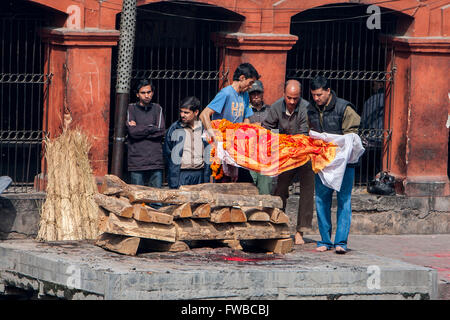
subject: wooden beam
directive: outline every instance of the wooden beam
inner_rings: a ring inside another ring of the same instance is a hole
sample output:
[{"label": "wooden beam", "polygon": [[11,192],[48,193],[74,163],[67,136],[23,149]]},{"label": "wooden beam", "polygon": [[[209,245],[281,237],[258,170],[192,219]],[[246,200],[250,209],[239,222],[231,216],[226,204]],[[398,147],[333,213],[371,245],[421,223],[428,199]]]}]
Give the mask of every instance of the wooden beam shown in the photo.
[{"label": "wooden beam", "polygon": [[192,204],[191,206],[192,214],[192,218],[210,218],[211,216],[211,208],[210,204],[206,203],[204,204]]},{"label": "wooden beam", "polygon": [[118,195],[124,191],[128,188],[128,185],[118,177],[114,175],[104,175],[102,184],[99,189],[100,193],[101,193],[105,195]]},{"label": "wooden beam", "polygon": [[190,185],[184,185],[179,187],[179,190],[186,191],[199,191],[206,190],[210,192],[217,193],[227,194],[246,195],[259,195],[258,188],[254,184],[250,183],[202,183],[204,184]]},{"label": "wooden beam", "polygon": [[[216,206],[258,206],[276,208],[282,208],[282,201],[280,197],[268,195],[259,195],[255,186],[250,183],[231,183],[220,184],[212,183],[190,186],[181,186],[180,189],[163,189],[127,184],[115,175],[105,175],[100,190],[103,195],[120,195],[125,196],[130,199],[130,202],[160,203],[181,204],[189,202],[194,203],[209,203]],[[226,194],[226,192],[233,192],[233,194]],[[241,186],[243,190],[238,190]]]},{"label": "wooden beam", "polygon": [[133,219],[129,219],[118,216],[111,212],[106,223],[105,232],[109,233],[125,235],[137,237],[144,238],[174,242],[176,241],[176,229],[174,225],[166,225],[153,223],[141,222]]},{"label": "wooden beam", "polygon": [[267,212],[270,216],[270,220],[272,223],[279,224],[288,224],[289,222],[289,217],[281,210],[277,208],[264,208],[263,210]]},{"label": "wooden beam", "polygon": [[229,207],[213,207],[210,214],[211,216],[210,221],[214,223],[227,223],[231,222],[231,211]]},{"label": "wooden beam", "polygon": [[99,207],[98,214],[98,226],[99,232],[105,232],[106,228],[107,220],[108,222],[109,213],[107,210],[101,207]]},{"label": "wooden beam", "polygon": [[208,203],[213,206],[257,206],[277,208],[282,208],[282,201],[280,197],[268,195],[253,195],[251,196],[214,193],[207,191],[185,191],[174,189],[143,188],[138,189],[133,187],[126,193],[131,203],[138,202],[154,203],[157,202],[164,203],[181,204],[189,202],[192,203]]},{"label": "wooden beam", "polygon": [[152,251],[165,252],[181,252],[190,250],[189,246],[184,242],[182,241],[177,241],[173,243],[169,242],[147,239],[142,239],[144,248]]},{"label": "wooden beam", "polygon": [[247,220],[247,218],[243,210],[239,207],[232,207],[230,208],[231,214],[231,222],[238,223],[246,222]]},{"label": "wooden beam", "polygon": [[116,214],[123,217],[131,218],[133,214],[132,205],[128,201],[118,198],[114,196],[108,196],[98,193],[93,196],[96,203],[108,211]]},{"label": "wooden beam", "polygon": [[191,204],[189,203],[184,203],[180,205],[171,205],[162,207],[157,211],[170,215],[172,215],[174,219],[192,217],[193,215],[191,208]]},{"label": "wooden beam", "polygon": [[172,215],[161,212],[152,208],[148,206],[144,205],[140,204],[142,205],[133,205],[133,218],[136,220],[144,222],[165,224],[166,225],[171,225],[173,221],[174,217]]},{"label": "wooden beam", "polygon": [[275,225],[269,222],[256,222],[234,223],[213,223],[204,219],[182,219],[173,221],[176,228],[176,236],[177,240],[240,240],[285,238],[290,238],[290,231],[288,225],[284,224]]},{"label": "wooden beam", "polygon": [[107,233],[103,233],[98,238],[95,243],[96,245],[108,250],[122,254],[129,255],[136,255],[140,242],[140,237],[132,237],[121,235],[111,234]]},{"label": "wooden beam", "polygon": [[219,240],[221,243],[230,248],[234,250],[243,250],[243,247],[241,245],[239,240]]},{"label": "wooden beam", "polygon": [[253,207],[245,207],[241,209],[243,209],[247,217],[247,220],[250,221],[263,221],[267,222],[270,221],[270,215],[266,212],[261,209],[263,208]]},{"label": "wooden beam", "polygon": [[293,247],[293,241],[290,237],[285,239],[268,239],[256,240],[252,241],[253,244],[268,251],[272,252],[276,254],[285,254],[291,251]]}]

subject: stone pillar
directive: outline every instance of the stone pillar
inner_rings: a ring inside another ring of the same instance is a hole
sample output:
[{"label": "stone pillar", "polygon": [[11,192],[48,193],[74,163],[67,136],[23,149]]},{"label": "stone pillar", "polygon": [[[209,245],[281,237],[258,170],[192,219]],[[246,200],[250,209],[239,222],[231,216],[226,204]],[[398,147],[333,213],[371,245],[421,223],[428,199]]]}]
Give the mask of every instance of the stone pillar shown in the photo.
[{"label": "stone pillar", "polygon": [[391,172],[398,180],[397,191],[408,196],[450,196],[449,179],[447,174],[448,158],[449,129],[447,125],[450,112],[450,103],[448,93],[450,86],[450,37],[392,37],[391,41],[395,51],[394,67],[396,68],[393,102],[389,120],[393,129],[391,148],[387,156]]},{"label": "stone pillar", "polygon": [[271,104],[283,95],[285,78],[287,53],[297,41],[298,37],[290,34],[271,34],[217,33],[212,37],[217,46],[225,49],[222,62],[222,69],[229,70],[228,77],[228,84],[231,84],[234,71],[240,63],[247,62],[251,63],[257,70],[261,76],[260,80],[263,82],[265,90],[264,98],[266,103]]},{"label": "stone pillar", "polygon": [[91,143],[90,158],[94,176],[102,176],[108,173],[108,155],[111,72],[111,59],[112,47],[117,45],[119,34],[118,30],[104,30],[89,28],[76,30],[64,28],[44,29],[42,33],[43,40],[46,44],[46,60],[45,71],[53,74],[52,80],[46,89],[46,93],[44,105],[44,129],[54,138],[62,132],[64,109],[70,112],[72,119],[71,128],[80,128],[89,138]]}]

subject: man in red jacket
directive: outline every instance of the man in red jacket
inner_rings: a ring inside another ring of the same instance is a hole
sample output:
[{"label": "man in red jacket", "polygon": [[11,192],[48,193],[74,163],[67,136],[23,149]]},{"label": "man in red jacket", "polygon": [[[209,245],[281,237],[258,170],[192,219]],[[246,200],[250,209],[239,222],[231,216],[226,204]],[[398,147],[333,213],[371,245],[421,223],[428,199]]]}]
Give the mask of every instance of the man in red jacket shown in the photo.
[{"label": "man in red jacket", "polygon": [[142,185],[146,185],[159,188],[162,187],[164,163],[162,149],[162,142],[165,132],[165,120],[163,115],[162,108],[159,104],[151,102],[155,89],[151,82],[147,80],[143,80],[138,84],[136,95],[139,101],[128,106],[127,121],[126,125],[128,130],[128,169],[130,173],[131,184]]}]

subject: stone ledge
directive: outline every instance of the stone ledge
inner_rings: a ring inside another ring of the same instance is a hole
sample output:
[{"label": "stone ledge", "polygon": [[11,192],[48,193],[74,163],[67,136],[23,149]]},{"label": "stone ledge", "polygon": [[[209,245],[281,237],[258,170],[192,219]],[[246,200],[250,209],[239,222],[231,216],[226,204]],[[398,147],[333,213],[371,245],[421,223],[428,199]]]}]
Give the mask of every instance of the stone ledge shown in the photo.
[{"label": "stone ledge", "polygon": [[[351,233],[356,234],[450,234],[450,197],[439,197],[433,198],[398,196],[379,196],[368,194],[353,194],[352,199],[352,220]],[[0,239],[12,239],[35,238],[38,231],[41,204],[45,199],[45,193],[32,193],[28,194],[3,194],[0,198]],[[297,218],[298,195],[291,195],[288,200],[286,211],[291,221],[290,226],[291,232],[295,234],[295,225]],[[317,226],[316,213],[314,213],[311,232],[318,233]],[[336,198],[333,202],[332,212],[336,212]],[[332,215],[332,221],[335,226],[335,214]]]},{"label": "stone ledge", "polygon": [[[425,198],[401,196],[379,196],[367,194],[356,194],[352,196],[352,221],[350,234],[450,234],[450,197]],[[291,195],[288,199],[286,212],[289,217],[291,222],[290,226],[291,232],[295,232],[295,224],[297,220],[298,201],[299,195]],[[332,215],[333,231],[336,224],[336,197],[334,197],[332,207]],[[316,213],[314,212],[311,231],[314,235],[318,233]]]},{"label": "stone ledge", "polygon": [[[53,294],[58,297],[69,299],[103,298],[108,300],[123,299],[137,300],[142,299],[275,299],[433,299],[437,299],[437,274],[436,270],[356,251],[349,252],[344,258],[331,252],[318,255],[313,249],[314,243],[299,247],[285,255],[270,256],[250,253],[250,257],[259,257],[258,262],[231,262],[220,257],[239,254],[230,249],[194,250],[184,253],[150,253],[137,257],[126,257],[109,252],[89,243],[72,241],[45,243],[29,240],[0,242],[0,283],[39,290],[44,294]],[[380,284],[376,289],[368,285],[369,276],[368,267],[378,266],[380,270]],[[41,290],[44,284],[48,290]]]}]

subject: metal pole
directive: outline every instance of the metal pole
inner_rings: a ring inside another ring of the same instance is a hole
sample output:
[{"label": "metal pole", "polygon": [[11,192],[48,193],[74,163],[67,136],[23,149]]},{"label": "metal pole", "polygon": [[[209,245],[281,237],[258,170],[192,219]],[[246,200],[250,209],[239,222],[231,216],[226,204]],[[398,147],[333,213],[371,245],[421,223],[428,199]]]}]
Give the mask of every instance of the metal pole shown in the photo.
[{"label": "metal pole", "polygon": [[111,172],[115,176],[122,177],[122,173],[125,137],[126,131],[125,126],[126,116],[129,98],[131,74],[133,61],[135,33],[136,15],[136,0],[123,0],[123,7],[121,15],[120,28],[119,49],[117,73],[116,92],[116,99],[115,120],[113,144]]}]

